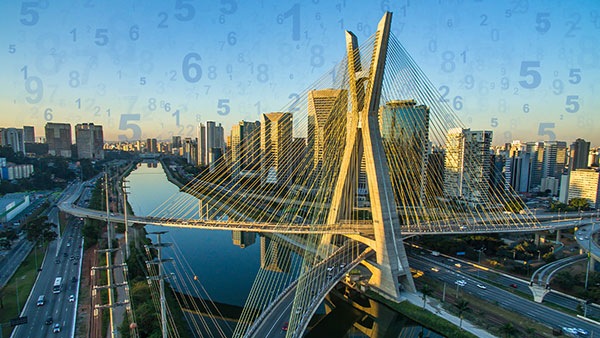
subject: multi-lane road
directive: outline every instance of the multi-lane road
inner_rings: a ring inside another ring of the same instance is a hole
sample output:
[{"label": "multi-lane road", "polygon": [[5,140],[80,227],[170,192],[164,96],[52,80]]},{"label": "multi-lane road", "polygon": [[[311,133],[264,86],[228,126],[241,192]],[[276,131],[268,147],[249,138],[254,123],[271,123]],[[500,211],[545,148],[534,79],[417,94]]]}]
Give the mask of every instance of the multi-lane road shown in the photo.
[{"label": "multi-lane road", "polygon": [[[60,241],[56,240],[49,245],[46,257],[33,289],[22,311],[21,316],[27,316],[28,320],[26,324],[16,326],[11,337],[44,337],[52,335],[56,337],[72,337],[74,333],[82,251],[82,239],[80,230],[82,222],[78,219],[72,219],[68,224]],[[63,277],[60,293],[53,293],[53,285],[56,277]],[[39,295],[45,295],[45,304],[38,307],[37,302]],[[60,324],[60,333],[52,333],[55,323]],[[68,300],[72,294],[73,301]]]},{"label": "multi-lane road", "polygon": [[[496,304],[516,313],[524,315],[551,327],[574,327],[584,329],[595,336],[600,336],[600,328],[591,323],[538,303],[531,301],[488,283],[478,280],[473,273],[468,273],[459,271],[468,267],[457,268],[452,264],[456,264],[442,257],[411,255],[409,258],[410,265],[415,268],[426,272],[430,276],[447,283],[454,288],[459,288],[461,292],[467,292],[481,298]],[[528,293],[528,283],[506,277],[501,275],[497,275],[495,282],[507,286],[512,285],[522,292]],[[464,280],[466,283],[462,286],[454,284],[459,280]]]}]

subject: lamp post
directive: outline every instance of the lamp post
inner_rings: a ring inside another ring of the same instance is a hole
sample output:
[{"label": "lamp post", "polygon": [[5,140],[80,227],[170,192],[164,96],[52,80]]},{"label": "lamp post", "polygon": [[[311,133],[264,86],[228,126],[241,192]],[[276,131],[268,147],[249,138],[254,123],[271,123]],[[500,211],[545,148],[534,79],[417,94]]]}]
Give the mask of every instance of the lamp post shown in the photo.
[{"label": "lamp post", "polygon": [[591,265],[591,249],[595,227],[595,222],[592,222],[592,229],[589,236],[588,241],[588,258],[585,281],[585,289],[587,292],[588,288],[589,273]]}]

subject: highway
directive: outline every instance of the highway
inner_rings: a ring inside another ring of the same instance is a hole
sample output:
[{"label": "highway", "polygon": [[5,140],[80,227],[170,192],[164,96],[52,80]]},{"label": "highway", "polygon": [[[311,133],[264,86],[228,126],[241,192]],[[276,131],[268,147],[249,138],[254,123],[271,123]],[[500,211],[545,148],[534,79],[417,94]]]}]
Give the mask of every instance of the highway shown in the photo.
[{"label": "highway", "polygon": [[[446,282],[450,287],[449,292],[453,292],[458,287],[461,292],[467,292],[490,302],[495,303],[513,312],[521,314],[550,327],[576,327],[585,329],[595,336],[600,336],[600,328],[590,323],[575,317],[523,298],[503,289],[490,284],[477,280],[473,275],[458,271],[464,268],[454,268],[455,261],[451,262],[444,258],[421,255],[410,255],[409,260],[410,266],[423,271],[430,277]],[[507,285],[516,284],[518,290],[522,292],[529,293],[526,282],[519,282],[513,279],[498,275],[497,283]],[[454,283],[458,280],[463,280],[467,283],[463,286],[458,286]],[[478,287],[477,284],[485,285],[485,289]],[[439,271],[430,270],[434,267],[438,267]]]},{"label": "highway", "polygon": [[[83,254],[81,228],[83,221],[78,218],[71,217],[61,236],[49,244],[46,253],[40,272],[28,299],[20,315],[27,316],[29,322],[15,327],[11,336],[16,338],[53,336],[58,337],[73,337],[75,330],[76,311],[78,302],[79,281],[81,272],[81,262]],[[80,193],[75,191],[76,183],[66,189],[63,194],[63,199],[70,198],[74,195]],[[58,209],[54,208],[48,213],[49,221],[58,224]],[[61,289],[59,293],[53,293],[53,285],[56,277],[62,277]],[[38,307],[37,302],[39,295],[45,295],[45,304]],[[60,324],[60,333],[53,332],[55,323]],[[69,299],[73,294],[73,302]],[[52,323],[48,322],[51,317]]]}]

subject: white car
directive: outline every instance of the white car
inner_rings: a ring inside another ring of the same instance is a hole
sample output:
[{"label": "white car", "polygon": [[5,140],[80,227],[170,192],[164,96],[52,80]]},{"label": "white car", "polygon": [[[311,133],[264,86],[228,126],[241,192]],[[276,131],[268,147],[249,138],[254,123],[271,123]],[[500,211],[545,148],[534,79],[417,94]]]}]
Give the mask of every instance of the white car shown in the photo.
[{"label": "white car", "polygon": [[61,329],[60,325],[59,323],[55,323],[53,327],[53,333],[60,333]]},{"label": "white car", "polygon": [[432,267],[431,270],[435,272],[439,272],[440,271],[438,267]]},{"label": "white car", "polygon": [[70,295],[68,299],[70,303],[71,302],[74,302],[75,300],[75,299],[74,295]]},{"label": "white car", "polygon": [[485,289],[484,290],[488,288],[484,285],[482,284],[477,284],[477,287],[481,289]]},{"label": "white car", "polygon": [[457,280],[456,282],[455,280],[455,284],[460,286],[464,286],[468,283],[464,280]]}]

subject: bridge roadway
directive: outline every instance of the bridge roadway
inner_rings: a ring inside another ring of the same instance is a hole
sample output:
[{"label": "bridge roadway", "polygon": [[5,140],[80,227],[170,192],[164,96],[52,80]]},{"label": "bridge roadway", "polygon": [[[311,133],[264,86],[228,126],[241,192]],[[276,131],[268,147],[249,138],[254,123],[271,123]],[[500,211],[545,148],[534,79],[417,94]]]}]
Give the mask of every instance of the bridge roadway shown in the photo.
[{"label": "bridge roadway", "polygon": [[[196,228],[218,230],[230,230],[290,234],[332,234],[359,235],[366,238],[373,238],[373,224],[369,221],[359,221],[341,222],[337,224],[287,224],[247,221],[183,219],[173,219],[162,217],[155,217],[149,216],[143,217],[130,215],[127,222],[182,228]],[[445,225],[440,221],[433,223],[421,223],[417,226],[411,225],[402,225],[403,236],[435,234],[469,234],[511,232],[527,232],[576,227],[581,217],[557,220],[554,215],[544,215],[539,217],[540,220],[548,220],[542,224],[538,223],[529,226],[523,226],[522,222],[526,219],[523,215],[511,215],[509,222],[499,223],[489,219],[478,217],[465,220],[461,223],[450,219]],[[59,210],[80,217],[84,217],[120,223],[124,223],[124,214],[116,213],[105,214],[107,212],[77,206],[74,202],[78,199],[83,190],[84,183],[70,185],[67,191],[68,197],[58,204]]]},{"label": "bridge roadway", "polygon": [[600,247],[597,241],[593,240],[594,235],[600,231],[600,222],[595,221],[591,221],[584,225],[579,227],[575,234],[576,240],[580,247],[584,249],[587,253],[588,251],[596,261],[600,261]]},{"label": "bridge roadway", "polygon": [[[277,337],[282,335],[284,324],[289,322],[289,330],[295,338],[303,335],[312,317],[325,297],[342,278],[370,255],[375,253],[369,247],[365,248],[360,255],[349,262],[348,258],[352,245],[352,243],[341,248],[329,257],[310,269],[300,280],[293,283],[270,304],[253,323],[243,337]],[[305,293],[301,304],[294,304],[297,286],[304,281],[310,281],[310,294]],[[296,311],[292,317],[292,308],[296,308]],[[327,269],[332,269],[331,275]],[[327,279],[322,277],[328,275]]]}]

